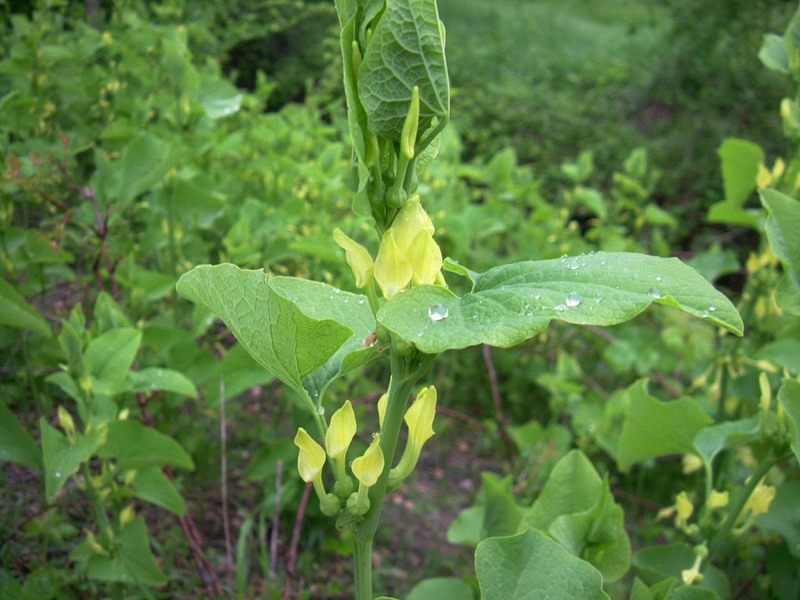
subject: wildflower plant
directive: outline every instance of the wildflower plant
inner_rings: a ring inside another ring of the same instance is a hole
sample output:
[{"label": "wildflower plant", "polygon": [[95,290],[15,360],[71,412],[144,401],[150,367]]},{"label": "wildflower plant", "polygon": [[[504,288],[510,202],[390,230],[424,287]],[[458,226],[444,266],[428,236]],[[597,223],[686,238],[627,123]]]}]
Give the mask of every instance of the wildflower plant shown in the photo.
[{"label": "wildflower plant", "polygon": [[[741,335],[743,322],[734,306],[695,271],[678,260],[630,253],[601,252],[500,265],[479,274],[453,259],[443,258],[429,210],[436,207],[435,195],[424,197],[418,186],[420,172],[436,157],[441,133],[450,118],[450,92],[445,55],[445,32],[435,0],[337,0],[352,154],[353,210],[374,228],[378,249],[375,256],[358,240],[362,233],[335,231],[333,241],[341,247],[360,293],[347,292],[323,283],[288,277],[268,277],[263,271],[243,270],[231,264],[197,266],[180,278],[178,292],[222,319],[252,357],[300,396],[315,424],[313,431],[298,430],[295,440],[301,477],[314,485],[323,513],[336,518],[338,527],[353,530],[355,600],[373,600],[372,548],[387,490],[400,484],[415,470],[424,445],[430,441],[437,397],[434,386],[418,388],[436,354],[480,344],[509,348],[543,331],[552,319],[583,325],[605,326],[626,322],[654,303],[672,307]],[[501,598],[506,580],[537,569],[568,578],[577,598],[603,598],[601,575],[584,561],[570,562],[568,553],[553,540],[532,530],[512,538],[487,540],[478,551],[478,578],[486,599]],[[356,377],[364,366],[375,361],[388,361],[392,375],[387,394],[379,400],[380,431],[360,431],[351,405],[347,401],[327,419],[323,402],[330,383],[343,376]],[[348,463],[348,450],[353,437],[367,434],[373,440],[364,454]],[[522,552],[538,559],[508,567],[501,559]],[[401,454],[397,448],[404,421],[409,436]],[[416,400],[408,407],[408,398],[416,390]],[[458,277],[462,285],[450,287]]]}]

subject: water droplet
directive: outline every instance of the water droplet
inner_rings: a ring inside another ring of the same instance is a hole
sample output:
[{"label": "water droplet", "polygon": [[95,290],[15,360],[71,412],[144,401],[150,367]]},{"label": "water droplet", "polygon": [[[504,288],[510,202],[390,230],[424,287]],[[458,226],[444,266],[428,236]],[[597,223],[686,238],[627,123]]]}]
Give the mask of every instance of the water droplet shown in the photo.
[{"label": "water droplet", "polygon": [[716,311],[717,309],[717,305],[712,303],[709,307],[708,310],[712,312]]},{"label": "water droplet", "polygon": [[541,299],[541,295],[539,294],[534,294],[534,296],[533,296],[535,300],[539,300]]},{"label": "water droplet", "polygon": [[567,265],[570,270],[576,270],[580,268],[581,266],[581,264],[576,260]]},{"label": "water droplet", "polygon": [[359,305],[363,305],[365,303],[365,299],[361,298],[363,299],[359,299],[358,302]]},{"label": "water droplet", "polygon": [[657,281],[662,281],[662,276],[658,275],[655,277],[656,282]]},{"label": "water droplet", "polygon": [[478,315],[475,313],[476,314],[472,314],[471,318],[473,319],[477,319]]},{"label": "water droplet", "polygon": [[577,307],[582,303],[583,299],[579,293],[575,292],[571,292],[566,298],[565,302],[568,307]]},{"label": "water droplet", "polygon": [[440,321],[444,319],[449,315],[449,311],[447,307],[440,303],[438,303],[431,306],[428,310],[428,314],[429,318],[433,321]]},{"label": "water droplet", "polygon": [[568,310],[567,309],[567,306],[564,304],[561,304],[554,306],[554,310],[559,312]]},{"label": "water droplet", "polygon": [[325,415],[325,411],[324,407],[320,406],[318,406],[316,410],[317,414],[321,416]]},{"label": "water droplet", "polygon": [[604,296],[602,295],[600,295],[594,298],[595,303],[599,304],[604,300]]},{"label": "water droplet", "polygon": [[703,310],[702,317],[704,318],[708,318],[710,315],[709,311],[705,310],[704,312]]},{"label": "water droplet", "polygon": [[659,288],[654,286],[649,289],[648,294],[651,298],[658,299],[663,297],[663,295],[660,289]]},{"label": "water droplet", "polygon": [[62,472],[59,470],[58,470],[54,472],[54,476],[57,478],[61,478],[62,476]]},{"label": "water droplet", "polygon": [[588,253],[589,258],[590,257],[591,257],[595,256],[596,252],[593,250]]},{"label": "water droplet", "polygon": [[341,291],[339,288],[334,288],[334,293],[338,294],[342,292]]}]

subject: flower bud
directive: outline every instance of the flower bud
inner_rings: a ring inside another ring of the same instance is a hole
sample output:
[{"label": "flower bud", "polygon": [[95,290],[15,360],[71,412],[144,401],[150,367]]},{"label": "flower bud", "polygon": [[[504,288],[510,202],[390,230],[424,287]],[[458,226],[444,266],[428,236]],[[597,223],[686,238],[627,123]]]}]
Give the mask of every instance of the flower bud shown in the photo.
[{"label": "flower bud", "polygon": [[384,233],[374,267],[374,276],[380,287],[385,298],[390,298],[408,285],[412,277],[411,266],[396,242],[394,232],[391,228]]},{"label": "flower bud", "polygon": [[415,86],[412,91],[412,95],[408,112],[402,130],[400,144],[401,150],[407,159],[411,160],[415,155],[416,138],[418,131],[420,107],[419,96],[419,87]]},{"label": "flower bud", "polygon": [[321,477],[322,468],[326,459],[325,451],[301,426],[298,430],[294,440],[295,445],[299,448],[298,461],[298,470],[302,479],[306,482],[313,482]]},{"label": "flower bud", "polygon": [[133,505],[129,504],[120,512],[119,516],[120,528],[123,528],[135,518],[136,513]]},{"label": "flower bud", "polygon": [[729,491],[719,492],[715,490],[712,490],[706,502],[706,508],[711,511],[721,508],[725,507],[729,501]]},{"label": "flower bud", "polygon": [[64,407],[60,405],[58,409],[58,418],[60,426],[65,432],[70,440],[74,442],[75,430],[75,426],[73,418],[69,412]]},{"label": "flower bud", "polygon": [[325,444],[328,456],[334,459],[343,458],[345,457],[350,444],[356,432],[357,425],[355,415],[351,403],[348,399],[331,417],[330,425],[326,433]]},{"label": "flower bud", "polygon": [[378,399],[377,408],[379,416],[379,424],[381,429],[382,429],[389,398],[389,390]]},{"label": "flower bud", "polygon": [[766,485],[760,482],[748,499],[742,512],[746,513],[748,509],[752,510],[752,515],[756,517],[761,514],[765,514],[769,511],[769,507],[776,494],[776,488],[772,486]]},{"label": "flower bud", "polygon": [[366,451],[364,455],[354,460],[351,466],[353,474],[360,483],[367,487],[374,486],[384,469],[384,456],[380,446],[380,434],[375,434],[372,443]]},{"label": "flower bud", "polygon": [[333,231],[334,240],[345,252],[346,261],[351,268],[354,274],[356,282],[356,287],[363,288],[367,286],[373,275],[374,265],[372,258],[366,248],[353,240],[338,228]]},{"label": "flower bud", "polygon": [[685,527],[694,510],[694,507],[692,503],[689,499],[686,492],[681,491],[676,498],[676,507],[677,513],[675,521],[676,527],[681,528]]}]

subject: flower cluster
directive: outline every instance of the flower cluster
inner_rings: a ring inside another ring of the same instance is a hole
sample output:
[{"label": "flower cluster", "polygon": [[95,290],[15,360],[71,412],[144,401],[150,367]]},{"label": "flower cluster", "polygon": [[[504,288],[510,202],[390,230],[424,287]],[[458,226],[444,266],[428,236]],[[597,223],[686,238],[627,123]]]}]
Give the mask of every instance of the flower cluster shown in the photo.
[{"label": "flower cluster", "polygon": [[[357,421],[351,402],[347,401],[332,415],[325,437],[325,449],[303,428],[298,429],[294,442],[299,449],[298,460],[298,470],[303,481],[312,483],[319,499],[322,512],[329,516],[334,516],[345,510],[351,517],[363,517],[370,508],[369,489],[377,483],[386,467],[383,451],[380,445],[381,433],[374,434],[372,442],[363,455],[353,460],[349,465],[352,475],[358,483],[357,491],[351,477],[348,473],[347,452],[357,431]],[[412,473],[418,461],[423,445],[434,433],[432,428],[437,396],[435,387],[429,386],[420,390],[415,401],[405,413],[405,421],[408,431],[408,441],[402,457],[396,466],[390,470],[388,482],[390,486],[395,486]],[[323,468],[328,459],[332,460],[335,482],[332,493],[327,493],[323,478]],[[382,427],[389,396],[388,391],[378,403],[379,418]]]},{"label": "flower cluster", "polygon": [[347,261],[355,276],[357,287],[364,288],[371,284],[373,280],[379,285],[384,297],[388,299],[409,285],[432,284],[445,284],[441,273],[442,261],[441,250],[433,238],[434,226],[430,218],[421,205],[419,196],[415,195],[409,199],[398,212],[390,228],[383,234],[377,256],[374,261],[367,249],[353,240],[338,228],[334,232],[334,238],[337,244],[345,250]]}]

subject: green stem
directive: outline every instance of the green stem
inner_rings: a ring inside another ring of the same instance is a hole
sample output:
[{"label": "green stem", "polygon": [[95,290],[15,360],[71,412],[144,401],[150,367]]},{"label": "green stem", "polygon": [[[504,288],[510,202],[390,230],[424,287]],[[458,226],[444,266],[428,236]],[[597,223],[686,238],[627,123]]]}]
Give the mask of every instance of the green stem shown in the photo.
[{"label": "green stem", "polygon": [[381,433],[381,448],[384,454],[385,468],[378,481],[370,490],[370,508],[362,522],[354,532],[354,548],[356,600],[373,600],[372,591],[372,566],[371,561],[373,540],[380,520],[382,506],[385,498],[390,470],[392,465],[406,405],[412,388],[421,375],[420,370],[410,368],[408,357],[399,357],[393,349],[390,354],[392,382],[388,403]]},{"label": "green stem", "polygon": [[372,538],[363,540],[356,538],[354,541],[354,560],[355,582],[355,600],[373,600],[372,591]]},{"label": "green stem", "polygon": [[738,520],[743,509],[747,501],[758,484],[772,467],[786,459],[789,455],[782,455],[776,458],[771,452],[763,461],[744,487],[740,489],[739,493],[734,499],[730,506],[727,517],[711,540],[709,547],[709,551],[708,556],[705,560],[706,563],[710,562],[722,545],[727,539],[731,531]]}]

